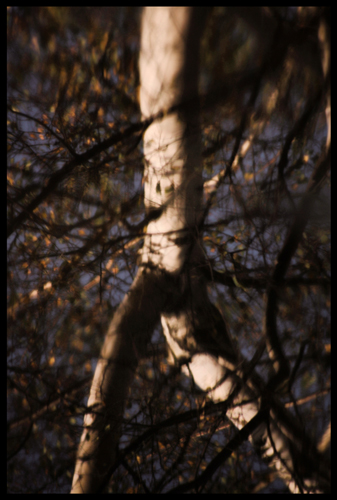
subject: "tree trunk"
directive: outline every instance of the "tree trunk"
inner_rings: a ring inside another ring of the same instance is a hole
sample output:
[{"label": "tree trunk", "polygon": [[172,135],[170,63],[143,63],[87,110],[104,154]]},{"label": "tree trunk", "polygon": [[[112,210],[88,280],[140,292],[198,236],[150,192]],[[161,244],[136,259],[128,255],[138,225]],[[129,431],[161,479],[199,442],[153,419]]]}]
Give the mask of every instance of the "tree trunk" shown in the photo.
[{"label": "tree trunk", "polygon": [[147,118],[190,99],[190,103],[155,121],[144,133],[144,150],[146,164],[144,174],[144,200],[148,211],[162,208],[160,217],[149,223],[141,258],[142,262],[134,282],[115,314],[106,337],[96,369],[91,389],[73,480],[72,493],[94,493],[102,489],[108,477],[108,472],[114,460],[126,398],[139,359],[160,317],[160,313],[171,300],[169,296],[176,289],[186,257],[192,246],[196,222],[200,216],[202,193],[201,147],[197,97],[199,64],[198,47],[204,21],[204,9],[165,8],[146,8],[143,13],[140,64],[141,86],[141,108],[143,116]]},{"label": "tree trunk", "polygon": [[138,361],[146,344],[150,339],[154,329],[159,320],[159,312],[163,305],[165,298],[165,293],[161,283],[161,277],[158,272],[139,269],[133,284],[116,311],[107,333],[96,369],[89,396],[87,413],[84,419],[84,428],[79,447],[77,460],[73,480],[72,493],[92,493],[97,492],[104,486],[110,468],[114,460],[120,433],[120,425],[129,388],[134,376]]},{"label": "tree trunk", "polygon": [[[108,479],[118,442],[125,401],[139,359],[160,317],[172,358],[182,364],[184,372],[215,401],[229,401],[227,415],[236,427],[241,429],[262,409],[269,409],[269,419],[258,427],[251,436],[252,442],[293,492],[300,492],[313,485],[313,490],[317,492],[312,461],[318,456],[291,418],[265,388],[263,382],[252,372],[233,346],[228,330],[220,313],[208,297],[207,284],[203,277],[204,255],[201,244],[202,188],[201,135],[199,121],[198,85],[200,40],[207,13],[207,8],[185,7],[146,7],[143,12],[140,63],[141,90],[140,95],[141,110],[144,118],[161,115],[149,126],[144,135],[144,200],[147,210],[156,217],[149,223],[141,255],[141,264],[134,282],[115,314],[107,334],[92,384],[73,481],[72,493],[92,493],[100,491]],[[308,475],[308,482],[303,481],[303,467]],[[316,463],[316,471],[321,467]]]}]

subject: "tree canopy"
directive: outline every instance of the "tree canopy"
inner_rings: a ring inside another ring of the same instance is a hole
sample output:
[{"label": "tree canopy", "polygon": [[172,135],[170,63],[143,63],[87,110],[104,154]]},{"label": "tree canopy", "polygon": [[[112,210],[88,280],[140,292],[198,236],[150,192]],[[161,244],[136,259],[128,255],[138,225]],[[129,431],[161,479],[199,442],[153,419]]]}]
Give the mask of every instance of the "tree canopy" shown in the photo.
[{"label": "tree canopy", "polygon": [[[152,216],[143,204],[144,162],[142,137],[149,123],[141,119],[138,100],[139,86],[138,66],[140,10],[133,7],[8,7],[7,12],[8,69],[7,88],[7,171],[8,441],[8,493],[69,492],[90,382],[109,321],[135,276],[147,226]],[[200,108],[201,112],[204,214],[202,232],[207,267],[203,271],[211,300],[221,311],[239,349],[247,359],[252,359],[260,376],[268,380],[273,363],[261,346],[264,336],[280,352],[290,373],[280,399],[317,443],[323,455],[329,452],[326,440],[330,419],[330,169],[330,38],[329,9],[314,7],[234,8],[211,8],[201,47]],[[157,493],[175,491],[243,493],[283,491],[284,487],[258,457],[245,436],[240,439],[226,417],[226,402],[214,404],[178,368],[167,363],[165,340],[158,326],[138,368],[124,416],[119,451],[108,491],[123,493]]]}]

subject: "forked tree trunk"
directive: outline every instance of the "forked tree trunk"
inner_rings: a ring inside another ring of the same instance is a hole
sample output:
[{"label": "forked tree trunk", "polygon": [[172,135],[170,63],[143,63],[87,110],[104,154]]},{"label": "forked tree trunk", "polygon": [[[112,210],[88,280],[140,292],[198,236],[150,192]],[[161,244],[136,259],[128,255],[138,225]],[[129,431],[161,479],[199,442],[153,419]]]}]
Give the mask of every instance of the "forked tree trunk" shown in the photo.
[{"label": "forked tree trunk", "polygon": [[[201,137],[199,121],[198,85],[200,40],[207,13],[207,8],[179,7],[147,7],[143,11],[140,62],[141,92],[140,97],[142,114],[145,119],[162,112],[162,117],[154,121],[144,134],[144,202],[149,212],[157,210],[158,217],[149,223],[141,257],[141,264],[134,282],[115,314],[107,334],[92,384],[73,481],[72,493],[92,493],[101,491],[109,476],[109,471],[114,461],[125,403],[138,361],[160,317],[165,335],[173,358],[183,364],[185,372],[215,401],[231,401],[227,415],[239,430],[244,426],[267,405],[269,419],[258,426],[251,438],[273,468],[294,493],[306,486],[302,481],[301,458],[307,447],[295,424],[266,390],[258,377],[250,372],[248,376],[246,365],[233,347],[222,316],[209,299],[205,282],[200,269],[204,265],[199,226],[202,215],[202,180]],[[307,452],[305,463],[310,482],[314,478]]]},{"label": "forked tree trunk", "polygon": [[[139,359],[160,317],[160,313],[170,301],[169,296],[176,287],[178,278],[190,249],[196,222],[200,215],[202,194],[201,149],[198,116],[198,104],[195,98],[190,104],[154,122],[146,131],[144,137],[144,148],[146,163],[144,174],[144,200],[148,211],[163,208],[161,216],[149,224],[142,254],[142,262],[132,287],[116,311],[105,340],[92,385],[73,480],[72,493],[93,493],[99,491],[106,480],[108,472],[114,460],[126,398]],[[204,9],[178,8],[146,8],[143,15],[140,63],[141,85],[141,108],[143,116],[147,117],[197,96],[199,64],[198,43],[204,21]]]}]

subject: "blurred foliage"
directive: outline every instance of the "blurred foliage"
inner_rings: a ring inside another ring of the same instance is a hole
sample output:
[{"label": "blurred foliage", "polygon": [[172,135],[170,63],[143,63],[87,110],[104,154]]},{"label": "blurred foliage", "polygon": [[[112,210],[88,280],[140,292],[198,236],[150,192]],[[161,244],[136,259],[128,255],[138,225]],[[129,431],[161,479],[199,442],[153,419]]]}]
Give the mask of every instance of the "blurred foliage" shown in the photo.
[{"label": "blurred foliage", "polygon": [[[142,198],[142,127],[131,128],[141,120],[137,98],[140,9],[133,7],[7,7],[8,92],[7,139],[8,263],[7,267],[8,311],[8,493],[69,492],[89,383],[109,320],[136,273],[137,253],[142,244],[144,209]],[[202,236],[210,270],[209,291],[215,304],[221,309],[243,354],[251,357],[262,334],[264,296],[288,230],[298,213],[298,208],[326,141],[325,109],[329,75],[322,71],[323,48],[318,36],[321,25],[328,26],[329,10],[322,8],[274,7],[260,12],[278,27],[278,34],[263,51],[264,26],[252,30],[251,19],[238,16],[234,8],[213,8],[202,45],[202,74],[205,201],[210,205]],[[203,472],[232,433],[221,406],[212,405],[204,417],[205,397],[177,369],[167,366],[163,338],[158,330],[133,383],[120,446],[121,451],[110,492],[165,492]],[[297,414],[313,434],[320,436],[329,418],[330,304],[330,178],[328,173],[317,190],[307,225],[279,293],[278,329],[287,357],[293,367],[303,342],[306,350],[286,402]],[[263,483],[266,470],[248,445],[240,448],[199,491],[209,492],[247,493]],[[267,357],[261,358],[259,369],[264,376],[271,370]],[[207,188],[216,174],[221,178],[214,194]],[[114,137],[110,145],[100,150],[97,146]]]}]

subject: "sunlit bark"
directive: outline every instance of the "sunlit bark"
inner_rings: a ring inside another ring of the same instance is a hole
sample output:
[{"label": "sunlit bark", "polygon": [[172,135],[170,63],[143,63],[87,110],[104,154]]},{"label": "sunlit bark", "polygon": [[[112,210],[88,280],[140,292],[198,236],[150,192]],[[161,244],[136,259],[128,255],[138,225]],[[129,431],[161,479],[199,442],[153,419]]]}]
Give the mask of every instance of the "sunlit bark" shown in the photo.
[{"label": "sunlit bark", "polygon": [[[142,253],[143,265],[149,263],[175,274],[181,272],[187,253],[193,244],[195,229],[201,212],[202,190],[201,142],[199,121],[198,84],[199,64],[198,49],[201,30],[205,17],[204,9],[178,8],[149,8],[144,10],[140,62],[141,88],[140,101],[143,117],[148,118],[160,112],[164,113],[163,118],[154,122],[144,133],[144,154],[145,158],[144,181],[144,201],[148,211],[163,207],[162,217],[150,222]],[[168,111],[173,107],[181,104],[176,111]]]},{"label": "sunlit bark", "polygon": [[195,228],[200,213],[202,196],[201,151],[197,96],[198,78],[198,42],[204,21],[203,8],[146,8],[143,15],[140,63],[141,87],[141,110],[145,118],[190,99],[190,103],[154,122],[146,131],[144,137],[145,168],[144,173],[144,193],[145,205],[149,211],[162,208],[160,217],[149,223],[141,258],[142,262],[134,283],[115,314],[107,334],[92,384],[73,481],[72,493],[91,493],[101,491],[109,475],[109,469],[114,460],[125,402],[137,363],[159,319],[160,312],[170,300],[169,296],[177,282],[176,278],[183,268],[187,253],[192,249]]},{"label": "sunlit bark", "polygon": [[[199,118],[198,86],[200,39],[207,12],[207,8],[173,7],[147,7],[143,12],[140,63],[141,88],[140,95],[141,111],[145,119],[163,113],[148,128],[144,135],[144,200],[147,211],[155,215],[148,225],[136,279],[115,314],[107,334],[92,384],[73,482],[72,493],[92,493],[101,491],[109,478],[109,470],[114,461],[125,403],[138,361],[160,317],[172,359],[183,365],[184,372],[215,401],[231,401],[226,415],[238,429],[242,428],[267,405],[269,412],[268,422],[261,423],[250,438],[292,492],[302,492],[311,487],[317,492],[312,466],[317,454],[313,450],[311,459],[305,435],[296,435],[298,430],[260,380],[235,350],[225,323],[219,311],[210,301],[202,271],[205,261],[201,243],[202,187],[201,138]],[[308,475],[307,482],[303,476],[304,470]]]}]

